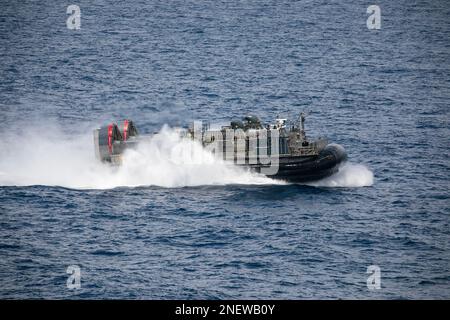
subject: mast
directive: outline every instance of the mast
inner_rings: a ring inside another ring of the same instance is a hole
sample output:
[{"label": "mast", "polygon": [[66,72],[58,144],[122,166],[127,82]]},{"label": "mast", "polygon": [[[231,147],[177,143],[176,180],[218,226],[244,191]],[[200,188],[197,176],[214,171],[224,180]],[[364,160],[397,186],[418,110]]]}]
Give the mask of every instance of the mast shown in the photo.
[{"label": "mast", "polygon": [[301,130],[304,134],[305,133],[304,124],[306,116],[304,112],[301,112],[300,116],[301,122]]},{"label": "mast", "polygon": [[304,125],[306,117],[306,113],[301,111],[299,119],[300,121],[300,137],[301,141],[305,141],[307,140],[306,138],[305,125]]}]

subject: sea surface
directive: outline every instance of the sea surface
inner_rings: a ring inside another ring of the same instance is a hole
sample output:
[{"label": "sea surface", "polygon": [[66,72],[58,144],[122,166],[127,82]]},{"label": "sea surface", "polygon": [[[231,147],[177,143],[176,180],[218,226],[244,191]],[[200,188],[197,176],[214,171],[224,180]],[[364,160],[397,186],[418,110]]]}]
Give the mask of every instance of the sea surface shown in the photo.
[{"label": "sea surface", "polygon": [[[450,202],[449,198],[450,86],[450,7],[446,0],[426,1],[105,1],[0,1],[0,240],[0,299],[411,299],[450,298]],[[325,136],[345,147],[350,160],[335,177],[308,185],[286,184],[215,163],[202,167],[171,160],[171,148],[187,146],[176,138],[171,127],[187,125],[195,119],[220,123],[253,114],[270,123],[278,116],[296,117],[302,111],[307,111],[306,127],[308,136]],[[143,135],[160,131],[165,139],[149,143],[138,153],[127,154],[127,165],[114,169],[95,161],[92,130],[107,123],[132,118]],[[367,7],[373,3],[381,7],[381,30],[367,29]],[[72,3],[81,8],[81,30],[67,29],[67,8]],[[381,289],[368,289],[368,266],[379,266]],[[72,289],[67,267],[80,267],[80,288]]]}]

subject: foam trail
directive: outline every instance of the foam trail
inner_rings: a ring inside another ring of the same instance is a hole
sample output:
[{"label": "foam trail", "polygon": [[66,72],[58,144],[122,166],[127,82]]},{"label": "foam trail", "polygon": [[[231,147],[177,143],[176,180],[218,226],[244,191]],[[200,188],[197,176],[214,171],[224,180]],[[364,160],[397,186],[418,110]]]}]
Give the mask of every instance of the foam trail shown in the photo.
[{"label": "foam trail", "polygon": [[275,184],[282,183],[234,166],[230,166],[219,160],[214,158],[212,154],[202,148],[200,144],[186,139],[181,139],[175,131],[164,127],[159,134],[143,142],[134,150],[128,150],[124,155],[123,165],[119,167],[114,167],[101,163],[95,158],[92,133],[73,135],[64,134],[53,128],[44,130],[36,128],[27,132],[6,137],[0,141],[0,149],[2,153],[0,160],[0,186],[18,186],[41,185],[59,186],[77,189],[105,189],[123,186],[133,187],[142,186],[182,187],[187,186],[237,184]]},{"label": "foam trail", "polygon": [[319,187],[361,187],[372,186],[374,181],[373,173],[370,169],[365,166],[361,164],[345,163],[339,170],[336,174],[316,182],[308,183],[308,185]]}]

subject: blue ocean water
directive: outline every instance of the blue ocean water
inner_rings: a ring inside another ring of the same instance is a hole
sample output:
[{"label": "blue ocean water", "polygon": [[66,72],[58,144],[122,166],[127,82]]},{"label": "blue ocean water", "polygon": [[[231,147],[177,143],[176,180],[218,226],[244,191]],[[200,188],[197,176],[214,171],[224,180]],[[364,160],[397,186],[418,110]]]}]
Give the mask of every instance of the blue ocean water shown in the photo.
[{"label": "blue ocean water", "polygon": [[[27,1],[1,1],[0,6],[0,121],[0,298],[237,299],[384,298],[450,298],[449,193],[450,9],[446,1],[263,1]],[[221,171],[191,171],[185,167],[165,166],[164,158],[150,159],[156,168],[137,166],[119,175],[95,164],[91,129],[117,119],[132,118],[144,134],[160,130],[163,125],[185,125],[192,120],[225,121],[252,113],[269,122],[280,114],[310,111],[306,126],[310,135],[326,135],[346,148],[353,166],[341,182],[316,186],[277,184]],[[367,7],[371,4],[381,6],[381,30],[366,29]],[[66,7],[76,3],[81,9],[81,30],[68,30]],[[381,290],[369,290],[366,284],[369,265],[379,265],[381,272]],[[81,267],[81,289],[67,289],[68,265]],[[366,183],[368,170],[374,174],[373,183]]]}]

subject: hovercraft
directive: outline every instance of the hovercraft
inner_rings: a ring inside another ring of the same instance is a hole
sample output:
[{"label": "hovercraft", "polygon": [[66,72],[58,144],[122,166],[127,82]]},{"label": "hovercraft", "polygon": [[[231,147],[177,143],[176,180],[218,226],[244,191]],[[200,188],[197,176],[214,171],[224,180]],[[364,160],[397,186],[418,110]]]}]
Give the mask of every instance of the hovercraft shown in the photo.
[{"label": "hovercraft", "polygon": [[[348,158],[345,150],[340,144],[330,143],[326,138],[308,139],[304,129],[305,114],[301,113],[298,121],[288,125],[287,119],[279,118],[272,124],[263,125],[256,116],[247,116],[241,121],[234,121],[213,131],[209,124],[197,123],[187,129],[177,130],[184,138],[196,140],[220,158],[235,165],[244,167],[272,178],[293,182],[306,182],[323,179],[337,172],[339,167]],[[139,141],[149,136],[140,136],[132,120],[125,120],[119,125],[112,123],[94,130],[94,139],[96,155],[100,161],[114,165],[120,165],[122,161],[122,156],[126,149],[135,147]]]}]

